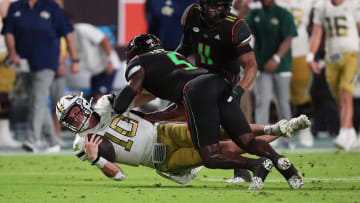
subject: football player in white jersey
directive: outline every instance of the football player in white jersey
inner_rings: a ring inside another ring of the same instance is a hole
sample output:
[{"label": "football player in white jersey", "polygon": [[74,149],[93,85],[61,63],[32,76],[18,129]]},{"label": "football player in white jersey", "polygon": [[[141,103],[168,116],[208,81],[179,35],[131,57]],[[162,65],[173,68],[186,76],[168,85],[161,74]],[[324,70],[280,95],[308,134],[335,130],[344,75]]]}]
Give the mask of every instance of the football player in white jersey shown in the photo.
[{"label": "football player in white jersey", "polygon": [[[111,106],[112,95],[106,95],[100,98],[94,107],[80,95],[69,95],[63,97],[57,104],[56,110],[58,118],[62,125],[76,133],[73,148],[76,155],[83,161],[87,160],[98,167],[106,176],[115,180],[123,180],[126,176],[116,163],[124,164],[132,166],[137,166],[141,165],[153,168],[162,176],[178,183],[183,184],[194,178],[202,163],[198,152],[193,148],[190,135],[185,123],[164,123],[154,124],[138,115],[142,113],[132,111],[124,113],[120,115],[115,113]],[[283,120],[273,125],[264,126],[252,124],[251,126],[255,135],[267,134],[256,139],[263,139],[269,142],[275,139],[279,136],[285,136],[289,137],[293,131],[309,127],[311,122],[304,115],[289,121]],[[221,141],[222,150],[239,151],[239,155],[244,152],[236,146],[232,141]],[[226,137],[225,133],[221,133],[225,139]],[[263,164],[260,157],[260,164]]]},{"label": "football player in white jersey", "polygon": [[339,108],[341,125],[339,134],[334,141],[334,145],[338,148],[347,151],[351,150],[357,138],[353,125],[353,93],[356,81],[355,82],[357,67],[357,53],[359,49],[360,11],[360,1],[356,0],[325,0],[316,2],[313,21],[314,22],[312,34],[310,42],[310,49],[306,59],[310,67],[315,74],[321,72],[318,65],[314,60],[314,55],[318,50],[323,32],[326,36],[325,44],[326,58],[326,78],[333,96],[336,98]]},{"label": "football player in white jersey", "polygon": [[[306,55],[309,49],[309,35],[307,31],[307,27],[309,24],[311,11],[314,5],[317,0],[276,0],[277,4],[287,9],[293,15],[297,29],[298,35],[292,39],[292,43],[291,47],[292,51],[292,75],[290,83],[290,97],[291,103],[295,108],[295,115],[304,114],[309,114],[311,107],[310,89],[311,83],[311,72],[306,62]],[[309,128],[299,131],[299,139],[301,144],[305,146],[310,147],[314,145],[314,139],[311,132]]]}]

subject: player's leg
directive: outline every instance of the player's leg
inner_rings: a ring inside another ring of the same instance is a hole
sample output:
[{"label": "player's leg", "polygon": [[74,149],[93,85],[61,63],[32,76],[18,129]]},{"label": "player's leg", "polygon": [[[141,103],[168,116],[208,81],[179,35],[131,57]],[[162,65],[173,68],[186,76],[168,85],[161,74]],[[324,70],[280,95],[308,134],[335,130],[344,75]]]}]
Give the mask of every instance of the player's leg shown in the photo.
[{"label": "player's leg", "polygon": [[[223,90],[228,87],[219,76],[212,74],[206,74],[208,75],[203,75],[189,82],[184,89],[184,104],[186,111],[188,124],[194,146],[198,151],[204,165],[209,168],[227,169],[240,168],[245,168],[254,171],[257,164],[259,164],[257,160],[239,156],[239,154],[227,151],[221,151],[219,141],[220,141],[219,128],[220,124],[218,107],[218,100],[226,100]],[[204,89],[210,90],[204,93]],[[250,133],[250,127],[246,130]],[[239,105],[236,106],[240,109]]]},{"label": "player's leg", "polygon": [[[221,103],[220,107],[221,109],[220,111],[222,123],[221,123],[224,128],[226,132],[228,132],[233,141],[241,148],[245,150],[246,152],[270,159],[278,170],[285,178],[293,189],[300,189],[302,186],[302,178],[296,169],[287,158],[278,154],[269,144],[269,143],[263,140],[255,139],[251,133],[243,133],[243,129],[249,128],[246,120],[237,105],[230,103]],[[254,183],[258,179],[255,179]]]},{"label": "player's leg", "polygon": [[[353,113],[353,98],[352,93],[355,87],[354,79],[356,74],[357,68],[357,53],[348,53],[343,55],[343,60],[335,66],[337,69],[339,71],[335,73],[327,67],[326,77],[329,83],[333,94],[334,94],[335,98],[338,98],[338,102],[340,115],[341,127],[339,135],[334,142],[335,146],[346,151],[350,151],[352,144],[356,139],[356,135],[355,131],[353,127],[352,119]],[[334,74],[338,74],[337,75],[338,80],[336,80],[337,84],[331,84],[330,83],[334,83]]]}]

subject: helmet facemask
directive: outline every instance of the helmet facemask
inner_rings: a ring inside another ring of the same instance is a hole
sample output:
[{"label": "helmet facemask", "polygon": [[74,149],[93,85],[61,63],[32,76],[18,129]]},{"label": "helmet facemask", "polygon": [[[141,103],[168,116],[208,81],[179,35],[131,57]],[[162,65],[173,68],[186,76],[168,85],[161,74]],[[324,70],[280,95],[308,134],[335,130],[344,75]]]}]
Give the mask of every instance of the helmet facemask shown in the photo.
[{"label": "helmet facemask", "polygon": [[[210,24],[214,24],[225,18],[228,13],[229,15],[231,8],[232,4],[232,0],[200,0],[199,5],[200,3],[201,15],[202,19],[207,23]],[[210,10],[211,8],[214,13],[215,11],[215,16],[211,17],[209,16],[210,14]],[[223,9],[220,8],[222,7]]]},{"label": "helmet facemask", "polygon": [[[90,124],[90,118],[93,113],[93,110],[91,106],[92,99],[88,103],[86,99],[82,97],[82,92],[80,96],[72,95],[66,96],[62,98],[61,99],[57,104],[56,113],[58,117],[59,121],[61,125],[76,133],[79,133],[84,131],[87,130]],[[78,106],[80,110],[75,114],[76,120],[78,114],[81,113],[83,114],[83,118],[79,126],[74,126],[73,124],[74,122],[68,117],[70,112],[75,106]]]}]

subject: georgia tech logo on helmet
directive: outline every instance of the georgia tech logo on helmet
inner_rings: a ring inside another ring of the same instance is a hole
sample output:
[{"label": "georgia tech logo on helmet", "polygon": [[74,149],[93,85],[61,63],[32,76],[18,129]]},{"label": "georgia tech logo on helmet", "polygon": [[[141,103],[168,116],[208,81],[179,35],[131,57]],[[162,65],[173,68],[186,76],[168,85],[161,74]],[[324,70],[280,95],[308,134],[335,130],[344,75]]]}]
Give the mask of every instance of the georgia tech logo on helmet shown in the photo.
[{"label": "georgia tech logo on helmet", "polygon": [[60,103],[60,101],[57,102],[57,107],[60,112],[63,112],[64,109]]}]

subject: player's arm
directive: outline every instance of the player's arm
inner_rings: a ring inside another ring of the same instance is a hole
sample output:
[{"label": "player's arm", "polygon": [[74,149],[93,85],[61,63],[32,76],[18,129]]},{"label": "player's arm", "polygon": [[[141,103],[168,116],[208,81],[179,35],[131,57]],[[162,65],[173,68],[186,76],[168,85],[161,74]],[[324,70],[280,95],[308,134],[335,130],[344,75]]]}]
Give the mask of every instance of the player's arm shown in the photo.
[{"label": "player's arm", "polygon": [[312,32],[310,40],[310,43],[309,52],[306,57],[306,61],[313,72],[317,74],[320,74],[321,71],[320,68],[317,63],[314,59],[315,58],[315,54],[318,50],[320,45],[323,32],[323,28],[321,24],[313,24]]},{"label": "player's arm", "polygon": [[182,105],[179,105],[174,103],[159,111],[154,112],[146,113],[146,119],[152,122],[163,121],[186,121],[185,113],[184,108]]},{"label": "player's arm", "polygon": [[257,64],[256,60],[255,55],[250,45],[251,38],[252,38],[250,30],[245,20],[240,18],[234,25],[232,31],[233,29],[233,35],[232,39],[235,47],[235,53],[238,57],[237,58],[237,62],[241,65],[244,70],[243,76],[238,84],[237,88],[239,88],[242,92],[248,89],[251,85],[255,79],[257,71]]},{"label": "player's arm", "polygon": [[315,74],[320,74],[321,70],[319,66],[315,60],[315,55],[317,52],[320,46],[322,38],[323,32],[323,27],[322,23],[324,22],[324,18],[325,14],[324,9],[324,2],[319,2],[315,4],[313,11],[313,16],[312,23],[313,21],[312,30],[312,34],[311,32],[309,51],[307,55],[306,56],[306,61],[311,69]]},{"label": "player's arm", "polygon": [[[110,152],[104,152],[109,150],[109,148],[113,150],[114,150],[111,144],[108,140],[100,138],[102,137],[95,134],[94,134],[90,137],[89,135],[85,137],[85,139],[84,150],[87,156],[87,159],[93,164],[91,165],[96,165],[106,176],[114,180],[121,181],[125,179],[126,175],[119,166],[112,162],[107,160],[105,156],[109,156],[109,159],[113,159],[109,153]],[[100,146],[101,143],[105,143],[101,147]],[[108,143],[105,142],[107,141]]]},{"label": "player's arm", "polygon": [[192,45],[189,36],[188,32],[189,32],[188,28],[186,25],[187,22],[189,22],[189,17],[192,15],[190,14],[194,6],[196,6],[196,4],[193,4],[189,6],[184,12],[181,19],[181,24],[183,28],[183,35],[179,45],[176,50],[176,51],[186,57],[189,57],[192,52]]},{"label": "player's arm", "polygon": [[[145,71],[141,65],[131,65],[132,61],[129,62],[130,67],[127,68],[126,74],[126,78],[129,82],[129,84],[124,88],[114,97],[113,104],[114,111],[119,114],[123,113],[127,110],[137,94],[139,94],[142,90],[142,86],[144,79],[145,75]],[[136,58],[133,60],[137,60]]]}]

